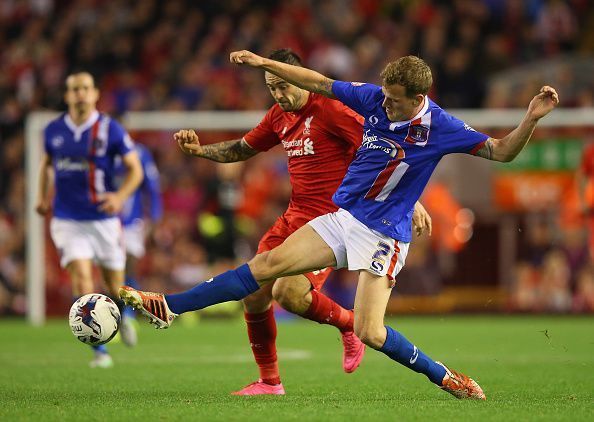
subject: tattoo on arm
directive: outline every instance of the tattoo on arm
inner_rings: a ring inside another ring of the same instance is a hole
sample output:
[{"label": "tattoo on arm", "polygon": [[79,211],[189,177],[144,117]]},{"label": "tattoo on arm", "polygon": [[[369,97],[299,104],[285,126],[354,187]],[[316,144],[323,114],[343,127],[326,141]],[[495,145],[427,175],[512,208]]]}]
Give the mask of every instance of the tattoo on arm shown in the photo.
[{"label": "tattoo on arm", "polygon": [[484,144],[481,149],[480,148],[476,154],[477,156],[491,160],[493,160],[493,143],[491,139],[488,139]]},{"label": "tattoo on arm", "polygon": [[237,139],[218,143],[202,146],[203,151],[201,155],[205,158],[218,162],[225,163],[243,161],[252,157],[258,153],[258,151],[252,148],[242,139]]},{"label": "tattoo on arm", "polygon": [[333,80],[329,78],[325,77],[321,83],[320,82],[318,90],[317,92],[324,95],[329,97],[334,98],[334,95],[332,91],[332,87],[334,80]]}]

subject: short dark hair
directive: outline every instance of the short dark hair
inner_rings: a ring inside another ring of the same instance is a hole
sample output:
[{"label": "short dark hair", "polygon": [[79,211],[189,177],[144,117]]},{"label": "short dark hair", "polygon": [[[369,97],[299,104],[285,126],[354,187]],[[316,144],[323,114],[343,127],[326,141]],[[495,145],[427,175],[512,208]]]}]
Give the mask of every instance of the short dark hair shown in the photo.
[{"label": "short dark hair", "polygon": [[67,84],[70,77],[72,77],[80,75],[88,75],[91,79],[95,88],[97,88],[96,81],[96,79],[92,72],[89,71],[85,69],[75,69],[68,73],[68,74],[64,81],[64,87],[67,91],[68,87]]},{"label": "short dark hair", "polygon": [[289,64],[297,66],[303,67],[301,59],[295,52],[288,48],[273,50],[268,57],[269,59]]},{"label": "short dark hair", "polygon": [[432,73],[427,63],[418,57],[409,55],[402,57],[394,61],[389,63],[381,73],[382,81],[385,86],[397,84],[403,86],[406,90],[407,97],[411,98],[419,94],[426,95],[430,90],[432,83]]}]

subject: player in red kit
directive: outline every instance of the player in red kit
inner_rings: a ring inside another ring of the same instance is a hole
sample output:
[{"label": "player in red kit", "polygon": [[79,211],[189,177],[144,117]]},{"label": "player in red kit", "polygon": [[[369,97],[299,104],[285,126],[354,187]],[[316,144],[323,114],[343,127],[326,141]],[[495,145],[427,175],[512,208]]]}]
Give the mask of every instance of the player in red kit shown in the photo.
[{"label": "player in red kit", "polygon": [[[287,154],[292,193],[288,208],[262,238],[259,244],[258,253],[274,249],[299,228],[314,218],[337,209],[331,198],[341,182],[361,142],[363,118],[339,102],[301,89],[266,71],[265,76],[266,85],[277,104],[271,107],[259,125],[240,139],[201,146],[194,130],[182,130],[173,135],[185,153],[221,162],[233,162],[246,160],[281,143]],[[332,269],[326,269],[305,274],[280,278],[247,297],[243,300],[250,344],[260,372],[259,380],[234,393],[240,395],[285,394],[280,378],[275,342],[277,330],[272,305],[273,298],[286,310],[322,324],[331,324],[341,331],[343,346],[343,370],[349,374],[359,366],[366,347],[353,332],[353,311],[345,309],[319,291]],[[273,52],[270,59],[301,66],[300,58],[292,51],[284,49]],[[430,225],[430,219],[419,205],[417,227]]]}]

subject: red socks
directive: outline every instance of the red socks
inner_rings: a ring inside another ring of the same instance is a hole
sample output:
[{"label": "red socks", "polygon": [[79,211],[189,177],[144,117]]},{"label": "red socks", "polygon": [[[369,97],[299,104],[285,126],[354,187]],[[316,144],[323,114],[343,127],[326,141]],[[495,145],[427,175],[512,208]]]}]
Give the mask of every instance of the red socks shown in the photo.
[{"label": "red socks", "polygon": [[258,314],[246,313],[244,315],[247,325],[248,334],[251,348],[260,372],[260,377],[264,383],[272,385],[280,384],[280,378],[275,341],[277,334],[276,323],[272,305],[267,311]]},{"label": "red socks", "polygon": [[[265,384],[275,385],[281,382],[279,373],[276,346],[277,329],[272,305],[267,311],[258,314],[246,313],[244,315],[247,325],[248,334],[251,348],[260,372],[260,377]],[[312,303],[303,317],[319,323],[333,325],[343,332],[353,331],[354,317],[353,311],[346,310],[329,298],[316,290],[312,290]]]},{"label": "red socks", "polygon": [[345,309],[329,298],[316,290],[311,290],[312,302],[310,306],[303,316],[303,317],[322,324],[327,324],[335,326],[342,332],[346,332],[353,331],[354,319],[354,315],[353,311]]}]

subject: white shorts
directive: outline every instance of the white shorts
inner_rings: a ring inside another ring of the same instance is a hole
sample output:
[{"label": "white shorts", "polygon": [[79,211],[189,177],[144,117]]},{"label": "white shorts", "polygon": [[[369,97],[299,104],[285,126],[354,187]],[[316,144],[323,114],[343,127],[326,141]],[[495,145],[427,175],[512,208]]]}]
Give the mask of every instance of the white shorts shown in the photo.
[{"label": "white shorts", "polygon": [[53,217],[50,226],[51,237],[60,255],[60,264],[64,269],[72,260],[85,259],[91,259],[104,268],[111,270],[124,270],[126,261],[121,224],[118,217],[94,221],[81,221],[62,219]]},{"label": "white shorts", "polygon": [[333,251],[337,262],[337,268],[347,268],[351,270],[364,270],[380,276],[387,275],[392,282],[404,265],[410,243],[395,240],[369,228],[355,218],[347,211],[340,208],[337,212],[319,216],[308,223],[322,238]]},{"label": "white shorts", "polygon": [[142,258],[145,254],[145,226],[142,220],[139,219],[134,221],[130,224],[123,227],[126,253],[131,255],[138,259]]}]

